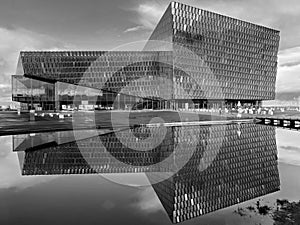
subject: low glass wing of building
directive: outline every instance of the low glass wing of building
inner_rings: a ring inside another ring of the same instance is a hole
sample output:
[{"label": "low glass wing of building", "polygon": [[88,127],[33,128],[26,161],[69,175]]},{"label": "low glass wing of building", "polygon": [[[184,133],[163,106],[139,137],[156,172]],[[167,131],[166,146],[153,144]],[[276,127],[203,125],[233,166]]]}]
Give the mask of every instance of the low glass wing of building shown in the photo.
[{"label": "low glass wing of building", "polygon": [[30,109],[31,107],[42,110],[42,109],[47,110],[54,110],[55,100],[55,87],[54,83],[47,82],[34,79],[28,78],[22,75],[12,75],[12,100],[18,102],[23,103],[24,109]]}]

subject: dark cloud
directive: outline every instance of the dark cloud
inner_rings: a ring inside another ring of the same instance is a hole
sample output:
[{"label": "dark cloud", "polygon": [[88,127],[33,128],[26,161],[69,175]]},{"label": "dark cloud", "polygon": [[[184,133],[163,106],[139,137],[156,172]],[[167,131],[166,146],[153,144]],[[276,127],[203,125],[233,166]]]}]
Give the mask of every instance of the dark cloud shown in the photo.
[{"label": "dark cloud", "polygon": [[288,63],[280,64],[281,67],[291,67],[295,66],[300,65],[300,62],[292,62]]},{"label": "dark cloud", "polygon": [[280,148],[285,150],[292,151],[298,151],[300,154],[300,147],[292,146],[280,146]]}]

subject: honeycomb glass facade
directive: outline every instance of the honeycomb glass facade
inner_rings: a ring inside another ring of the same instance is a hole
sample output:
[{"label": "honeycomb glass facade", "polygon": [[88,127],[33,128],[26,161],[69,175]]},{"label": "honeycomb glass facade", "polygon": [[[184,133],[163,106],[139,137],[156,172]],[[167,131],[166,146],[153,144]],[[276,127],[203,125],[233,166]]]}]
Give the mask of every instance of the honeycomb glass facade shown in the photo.
[{"label": "honeycomb glass facade", "polygon": [[[265,99],[275,99],[275,85],[277,69],[277,56],[280,38],[279,31],[268,28],[200,9],[191,6],[176,2],[172,2],[161,20],[153,32],[149,40],[172,41],[173,45],[174,67],[183,68],[188,71],[188,75],[181,70],[174,70],[173,79],[175,83],[174,88],[183,86],[187,93],[191,89],[194,91],[190,95],[192,99],[220,99],[231,102],[235,100],[258,101]],[[178,90],[174,90],[174,99],[182,99],[184,95]],[[145,47],[146,51],[156,46],[150,45]]]},{"label": "honeycomb glass facade", "polygon": [[[138,52],[130,51],[107,51],[41,52],[21,52],[17,70],[17,76],[13,76],[13,101],[27,102],[30,107],[35,107],[34,100],[21,98],[22,94],[15,85],[15,80],[21,75],[27,78],[53,83],[59,82],[100,90],[98,98],[89,102],[82,100],[81,104],[75,103],[66,105],[61,102],[59,96],[55,98],[56,103],[51,104],[43,100],[38,107],[59,110],[66,107],[84,107],[113,109],[118,108],[132,108],[138,102],[141,108],[174,109],[196,107],[220,107],[235,106],[240,101],[247,104],[258,105],[261,100],[270,100],[275,98],[275,87],[277,68],[277,56],[280,36],[279,31],[226,16],[200,9],[177,2],[171,2],[153,32],[145,46],[143,51]],[[171,49],[165,50],[164,45],[170,44]],[[122,104],[114,104],[114,100]],[[34,98],[32,94],[28,98]]]},{"label": "honeycomb glass facade", "polygon": [[[41,107],[45,109],[43,100],[36,102],[33,100],[35,96],[30,90],[36,88],[29,85],[37,83],[35,82],[54,84],[54,99],[51,95],[51,108],[58,110],[69,108],[94,108],[103,109],[134,108],[143,106],[145,108],[151,107],[162,108],[168,107],[167,100],[171,99],[171,82],[165,82],[169,80],[172,73],[171,61],[172,52],[143,52],[21,52],[17,70],[23,75],[12,75],[12,84],[13,90],[12,94],[13,100],[28,104],[30,108],[34,108]],[[21,98],[23,94],[22,90],[17,85],[21,78],[28,81],[27,88],[28,90],[27,99]],[[38,106],[34,103],[40,103]]]}]

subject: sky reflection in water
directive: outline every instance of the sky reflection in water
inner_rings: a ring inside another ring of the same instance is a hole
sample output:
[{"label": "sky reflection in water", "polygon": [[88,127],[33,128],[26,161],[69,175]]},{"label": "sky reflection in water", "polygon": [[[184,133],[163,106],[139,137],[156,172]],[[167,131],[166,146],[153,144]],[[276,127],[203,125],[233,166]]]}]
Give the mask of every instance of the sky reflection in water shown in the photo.
[{"label": "sky reflection in water", "polygon": [[[13,148],[12,143],[12,137],[0,137],[0,194],[1,224],[89,224],[99,223],[105,221],[109,224],[119,224],[124,222],[132,224],[172,224],[152,187],[131,187],[117,184],[97,175],[56,175],[22,176],[18,156],[16,152],[12,152]],[[299,146],[300,142],[300,132],[281,129],[277,129],[276,132],[280,178],[281,186],[280,191],[263,197],[264,201],[273,204],[276,198],[287,198],[290,200],[299,200],[300,198],[298,191],[300,188],[300,182],[297,175],[300,171],[300,151]],[[257,216],[247,216],[241,217],[240,215],[233,213],[237,206],[244,207],[255,204],[256,199],[233,206],[184,222],[184,224],[196,224],[200,223],[221,224],[254,224],[259,221],[263,220],[264,224],[273,223],[269,218]],[[145,179],[144,175],[133,174],[133,175],[126,174],[126,176],[133,176],[132,180]],[[114,176],[124,180],[124,174],[114,174]]]}]

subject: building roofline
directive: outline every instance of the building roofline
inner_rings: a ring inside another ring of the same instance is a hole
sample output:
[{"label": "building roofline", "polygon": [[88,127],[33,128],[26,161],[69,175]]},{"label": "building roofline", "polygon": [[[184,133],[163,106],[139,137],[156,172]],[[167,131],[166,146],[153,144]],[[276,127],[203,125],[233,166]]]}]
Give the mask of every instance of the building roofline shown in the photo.
[{"label": "building roofline", "polygon": [[205,9],[196,7],[197,6],[187,5],[187,4],[176,1],[171,1],[168,7],[171,6],[172,8],[172,3],[176,3],[187,6],[198,9],[203,10],[203,11],[212,13],[217,15],[222,16],[233,19],[238,21],[242,21],[248,24],[250,24],[258,27],[267,29],[273,31],[277,33],[280,33],[280,30],[262,25],[256,24],[256,23],[241,19],[227,15],[219,13]]}]

